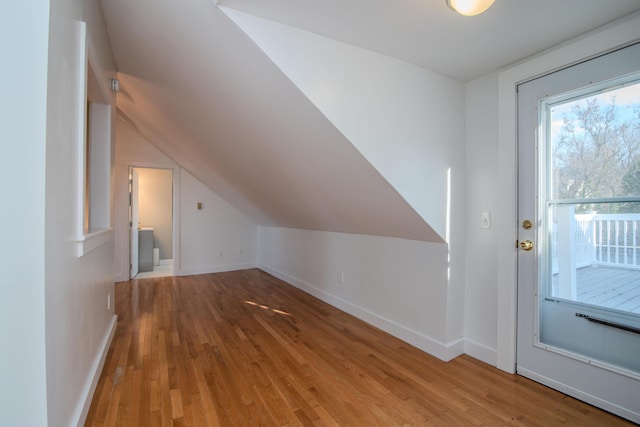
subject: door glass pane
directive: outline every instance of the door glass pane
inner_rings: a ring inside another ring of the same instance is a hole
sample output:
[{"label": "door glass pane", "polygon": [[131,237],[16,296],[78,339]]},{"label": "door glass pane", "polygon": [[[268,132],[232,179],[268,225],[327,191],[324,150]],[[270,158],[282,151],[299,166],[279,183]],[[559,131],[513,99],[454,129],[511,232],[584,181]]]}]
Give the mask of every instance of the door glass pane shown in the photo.
[{"label": "door glass pane", "polygon": [[[581,97],[559,102],[548,106],[548,122],[550,137],[552,159],[551,170],[552,190],[550,195],[552,200],[563,199],[578,199],[605,198],[627,196],[640,196],[640,82],[636,81],[607,90]],[[592,210],[587,204],[580,208],[585,212]],[[607,213],[619,213],[614,210],[622,206],[614,206]]]},{"label": "door glass pane", "polygon": [[[629,78],[598,87],[587,93],[564,95],[542,104],[546,143],[542,144],[540,193],[542,202],[541,213],[543,233],[541,259],[540,314],[539,341],[635,373],[640,373],[640,336],[634,330],[640,331],[640,77],[634,80]],[[593,319],[609,323],[596,323]]]},{"label": "door glass pane", "polygon": [[548,284],[548,296],[634,313],[640,313],[640,202],[640,126],[640,82],[631,80],[621,84],[611,83],[608,88],[547,104],[546,117],[549,153],[548,216],[551,279]]},{"label": "door glass pane", "polygon": [[[628,203],[569,204],[551,205],[549,212],[551,227],[551,285],[548,296],[640,315],[640,202]],[[613,214],[605,213],[610,211],[618,212]]]}]

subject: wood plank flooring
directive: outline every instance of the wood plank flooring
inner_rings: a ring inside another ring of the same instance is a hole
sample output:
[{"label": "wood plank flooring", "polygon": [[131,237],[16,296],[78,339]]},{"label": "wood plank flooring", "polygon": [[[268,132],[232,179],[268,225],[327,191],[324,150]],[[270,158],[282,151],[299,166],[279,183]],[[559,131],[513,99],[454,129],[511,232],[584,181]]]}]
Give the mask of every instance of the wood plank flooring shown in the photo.
[{"label": "wood plank flooring", "polygon": [[507,374],[465,355],[445,363],[298,290],[259,270],[183,277],[136,280],[116,284],[117,331],[109,351],[86,422],[87,426],[400,426],[516,425],[537,426],[569,425],[578,426],[623,426],[631,423],[519,376]]}]

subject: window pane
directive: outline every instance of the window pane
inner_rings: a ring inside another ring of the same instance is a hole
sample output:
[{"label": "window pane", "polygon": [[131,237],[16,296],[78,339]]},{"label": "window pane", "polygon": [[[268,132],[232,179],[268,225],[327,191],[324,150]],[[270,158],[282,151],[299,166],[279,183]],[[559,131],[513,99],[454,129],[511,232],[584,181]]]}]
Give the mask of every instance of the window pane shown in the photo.
[{"label": "window pane", "polygon": [[548,113],[551,148],[551,182],[552,199],[577,199],[640,196],[640,81],[636,81],[623,86],[575,99],[554,104],[548,107]]},{"label": "window pane", "polygon": [[583,205],[558,205],[550,207],[551,273],[549,296],[553,297],[640,315],[640,202],[634,203],[606,203]]}]

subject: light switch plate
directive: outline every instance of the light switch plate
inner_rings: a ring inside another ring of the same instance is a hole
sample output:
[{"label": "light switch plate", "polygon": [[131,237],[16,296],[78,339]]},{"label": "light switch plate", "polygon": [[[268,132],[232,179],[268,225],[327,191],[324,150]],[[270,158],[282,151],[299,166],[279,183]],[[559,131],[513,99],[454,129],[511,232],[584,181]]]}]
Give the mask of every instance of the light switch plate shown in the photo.
[{"label": "light switch plate", "polygon": [[481,217],[481,228],[483,229],[487,229],[491,228],[491,217],[490,212],[482,212]]}]

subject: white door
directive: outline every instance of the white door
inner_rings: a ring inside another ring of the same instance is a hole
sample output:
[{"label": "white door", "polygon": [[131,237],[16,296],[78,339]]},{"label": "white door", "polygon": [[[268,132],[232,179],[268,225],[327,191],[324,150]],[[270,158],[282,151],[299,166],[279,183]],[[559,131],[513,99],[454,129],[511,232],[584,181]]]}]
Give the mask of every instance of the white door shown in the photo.
[{"label": "white door", "polygon": [[138,171],[134,168],[130,168],[130,267],[130,278],[134,278],[138,273],[139,264],[138,261],[138,224],[139,220],[138,209],[138,194],[139,176]]},{"label": "white door", "polygon": [[640,422],[640,43],[518,85],[519,184],[518,207],[519,219],[517,369],[518,373],[636,422]]}]

